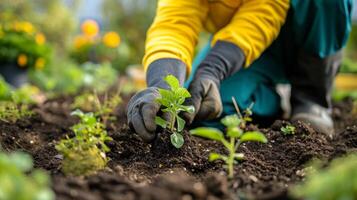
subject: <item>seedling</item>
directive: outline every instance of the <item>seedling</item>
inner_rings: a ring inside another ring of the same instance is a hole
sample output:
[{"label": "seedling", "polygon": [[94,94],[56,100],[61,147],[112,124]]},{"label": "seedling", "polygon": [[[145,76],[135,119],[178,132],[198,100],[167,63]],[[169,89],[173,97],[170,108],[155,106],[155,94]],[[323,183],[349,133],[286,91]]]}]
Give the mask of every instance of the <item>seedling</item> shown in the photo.
[{"label": "seedling", "polygon": [[109,120],[115,120],[113,113],[115,109],[122,101],[121,96],[120,98],[119,92],[109,98],[108,97],[107,93],[105,93],[103,103],[99,100],[98,94],[95,92],[93,93],[85,93],[81,95],[76,97],[73,104],[70,107],[79,109],[78,108],[85,111],[92,111],[96,117],[99,117],[105,125]]},{"label": "seedling", "polygon": [[69,175],[88,175],[92,174],[106,166],[108,159],[105,153],[110,150],[105,143],[106,141],[110,141],[113,139],[108,136],[106,131],[104,129],[104,124],[100,123],[94,115],[93,113],[86,113],[86,114],[79,110],[76,110],[71,114],[80,117],[80,122],[71,128],[74,133],[74,137],[72,138],[67,137],[67,138],[60,141],[56,148],[64,157],[62,165],[62,169],[65,174]]},{"label": "seedling", "polygon": [[169,116],[168,121],[158,116],[156,116],[155,120],[156,124],[160,126],[165,129],[167,128],[171,133],[170,138],[172,145],[179,149],[184,143],[184,139],[181,133],[185,126],[185,121],[178,115],[182,112],[186,112],[193,113],[195,108],[192,106],[187,106],[183,105],[185,99],[191,97],[191,96],[187,89],[180,87],[179,81],[172,75],[167,75],[164,79],[169,86],[170,86],[170,90],[163,89],[159,89],[160,97],[156,99],[158,103],[160,103],[163,108],[161,111]]},{"label": "seedling", "polygon": [[253,105],[254,107],[254,102],[251,103],[246,110],[243,111],[243,116],[234,97],[232,97],[232,101],[237,113],[238,117],[239,118],[241,122],[240,124],[240,128],[245,129],[246,127],[247,122],[251,122],[252,120],[251,115],[252,117],[253,112],[252,111]]},{"label": "seedling", "polygon": [[24,153],[16,152],[10,154],[6,154],[0,151],[0,199],[3,200],[52,200],[56,198],[53,192],[50,187],[50,179],[47,173],[41,170],[33,170],[33,163],[32,158],[28,155]]},{"label": "seedling", "polygon": [[280,131],[281,130],[283,134],[284,135],[291,135],[295,134],[295,132],[296,128],[292,125],[286,125],[285,127],[281,127]]},{"label": "seedling", "polygon": [[259,142],[263,143],[267,143],[267,138],[260,132],[256,131],[252,131],[244,132],[240,127],[242,120],[235,114],[233,115],[227,116],[222,119],[221,122],[227,129],[227,134],[228,139],[226,139],[223,133],[219,130],[215,128],[211,128],[203,127],[194,129],[190,131],[192,135],[202,137],[204,138],[221,142],[224,147],[228,150],[228,155],[223,155],[216,153],[210,153],[209,157],[209,161],[223,160],[225,162],[228,173],[228,178],[233,178],[234,172],[233,167],[236,163],[244,158],[244,153],[236,153],[241,144],[251,141]]},{"label": "seedling", "polygon": [[17,105],[16,103],[8,101],[0,101],[0,120],[9,123],[15,123],[20,119],[33,115],[33,112],[29,111],[27,105]]}]

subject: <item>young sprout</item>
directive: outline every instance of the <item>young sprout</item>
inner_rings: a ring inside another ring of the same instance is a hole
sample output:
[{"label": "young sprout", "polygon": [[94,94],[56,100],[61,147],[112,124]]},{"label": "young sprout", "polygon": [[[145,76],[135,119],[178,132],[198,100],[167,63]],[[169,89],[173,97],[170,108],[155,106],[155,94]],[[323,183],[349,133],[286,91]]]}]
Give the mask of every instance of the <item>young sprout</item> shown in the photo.
[{"label": "young sprout", "polygon": [[281,127],[281,129],[280,129],[284,135],[291,135],[295,134],[295,132],[296,128],[292,125],[286,125],[285,127]]},{"label": "young sprout", "polygon": [[105,153],[110,150],[105,143],[106,141],[110,141],[113,139],[108,136],[106,131],[104,129],[105,126],[97,120],[93,113],[84,113],[80,110],[76,110],[71,114],[80,117],[80,122],[72,127],[74,133],[74,137],[72,138],[67,137],[67,138],[60,141],[56,148],[64,157],[62,165],[62,169],[65,174],[77,175],[88,175],[94,173],[98,170],[103,169],[106,165],[108,160]]},{"label": "young sprout", "polygon": [[85,93],[75,98],[73,103],[70,107],[80,109],[86,111],[92,111],[96,117],[99,117],[105,125],[109,120],[115,120],[113,113],[115,109],[122,101],[121,96],[120,98],[119,92],[115,94],[109,98],[108,97],[107,93],[105,93],[103,103],[99,100],[98,94],[96,92],[92,93]]},{"label": "young sprout", "polygon": [[254,102],[251,103],[246,110],[243,111],[243,116],[234,97],[232,97],[232,101],[237,113],[239,119],[241,119],[240,127],[244,129],[245,127],[246,129],[246,126],[247,122],[251,122],[252,120],[251,115],[252,117],[253,112],[252,111],[253,105],[254,107]]},{"label": "young sprout", "polygon": [[234,171],[233,166],[238,162],[236,161],[242,160],[245,156],[241,153],[236,153],[241,144],[250,141],[260,142],[263,143],[267,143],[267,138],[260,132],[256,131],[252,131],[244,132],[240,127],[242,120],[235,114],[233,115],[227,116],[222,119],[221,122],[226,128],[226,133],[227,139],[221,131],[215,128],[211,128],[203,127],[194,129],[190,131],[192,135],[201,137],[221,142],[224,147],[228,150],[228,155],[223,155],[216,153],[211,153],[209,156],[209,161],[222,160],[226,163],[226,165],[228,172],[228,177],[233,179]]},{"label": "young sprout", "polygon": [[163,108],[161,111],[168,114],[170,120],[166,120],[158,116],[156,116],[155,120],[156,124],[160,126],[165,129],[168,128],[171,133],[170,138],[172,145],[178,148],[182,147],[184,141],[183,137],[181,133],[185,126],[185,121],[178,115],[182,112],[186,112],[193,113],[195,108],[192,106],[187,106],[183,105],[185,99],[191,97],[190,93],[184,88],[180,86],[179,82],[174,75],[167,75],[164,79],[169,86],[170,86],[170,90],[163,89],[159,89],[160,97],[156,99],[158,103],[160,103]]},{"label": "young sprout", "polygon": [[29,117],[34,114],[32,113],[34,112],[29,111],[27,105],[17,105],[16,103],[8,101],[0,101],[0,120],[6,122],[10,123],[14,123],[21,119],[25,117]]}]

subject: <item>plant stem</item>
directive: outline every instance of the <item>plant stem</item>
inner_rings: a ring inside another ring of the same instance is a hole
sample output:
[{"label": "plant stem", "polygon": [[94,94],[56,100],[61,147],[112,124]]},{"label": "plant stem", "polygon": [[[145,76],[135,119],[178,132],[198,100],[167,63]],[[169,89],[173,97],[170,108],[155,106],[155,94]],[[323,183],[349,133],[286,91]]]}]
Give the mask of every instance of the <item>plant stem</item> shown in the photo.
[{"label": "plant stem", "polygon": [[229,156],[227,161],[228,169],[228,178],[233,178],[234,172],[234,163],[235,147],[235,140],[232,136],[230,139],[230,141]]},{"label": "plant stem", "polygon": [[172,113],[169,114],[171,115],[170,118],[171,122],[170,123],[170,130],[173,134],[174,132],[175,119],[176,121],[175,117],[176,118],[174,114]]}]

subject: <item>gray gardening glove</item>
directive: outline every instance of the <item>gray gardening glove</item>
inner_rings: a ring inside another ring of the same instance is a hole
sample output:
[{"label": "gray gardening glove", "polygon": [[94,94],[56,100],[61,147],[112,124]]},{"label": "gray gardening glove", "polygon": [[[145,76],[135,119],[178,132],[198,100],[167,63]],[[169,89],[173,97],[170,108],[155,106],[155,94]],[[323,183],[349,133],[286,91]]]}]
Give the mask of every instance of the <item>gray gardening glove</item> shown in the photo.
[{"label": "gray gardening glove", "polygon": [[181,61],[177,59],[160,59],[155,61],[149,65],[146,79],[148,88],[141,91],[134,95],[131,99],[128,104],[128,109],[127,113],[128,123],[131,129],[135,131],[142,139],[149,142],[155,138],[155,133],[157,126],[155,122],[155,117],[160,110],[160,105],[155,101],[160,95],[158,89],[161,88],[165,89],[169,89],[169,86],[165,82],[163,78],[170,74],[175,76],[179,81],[181,85],[183,84],[185,79],[186,73],[186,65]]},{"label": "gray gardening glove", "polygon": [[236,73],[243,65],[245,57],[241,49],[233,43],[222,41],[218,41],[213,47],[202,63],[199,66],[192,82],[189,87],[189,91],[192,97],[185,103],[188,105],[193,105],[195,108],[195,113],[184,113],[184,117],[188,123],[192,123],[193,121],[208,120],[216,118],[221,115],[223,108],[219,90],[221,81]]}]

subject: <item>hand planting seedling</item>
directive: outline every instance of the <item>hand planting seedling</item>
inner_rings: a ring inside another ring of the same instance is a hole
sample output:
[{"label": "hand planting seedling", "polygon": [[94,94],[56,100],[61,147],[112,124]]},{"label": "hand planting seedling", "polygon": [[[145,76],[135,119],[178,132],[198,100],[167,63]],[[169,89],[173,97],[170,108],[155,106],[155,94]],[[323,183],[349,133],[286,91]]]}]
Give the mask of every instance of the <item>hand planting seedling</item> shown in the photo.
[{"label": "hand planting seedling", "polygon": [[93,113],[84,113],[80,110],[76,110],[71,114],[80,117],[80,122],[72,127],[74,134],[73,138],[67,138],[60,141],[56,148],[63,156],[62,170],[66,174],[77,175],[87,175],[92,174],[106,166],[108,160],[105,153],[110,150],[104,142],[112,140],[112,138],[108,136],[106,131],[104,129],[105,126],[97,120]]},{"label": "hand planting seedling", "polygon": [[0,120],[6,122],[10,123],[14,123],[21,119],[25,117],[29,117],[34,114],[32,113],[34,112],[29,111],[27,106],[25,105],[17,105],[16,103],[8,101],[1,101],[0,104]]},{"label": "hand planting seedling", "polygon": [[285,127],[281,127],[281,129],[280,129],[284,135],[291,135],[295,134],[295,132],[296,128],[292,125],[286,125]]},{"label": "hand planting seedling", "polygon": [[264,143],[268,143],[266,137],[260,132],[256,131],[252,131],[244,132],[240,127],[242,120],[236,115],[225,116],[221,121],[221,123],[226,126],[227,130],[226,134],[228,138],[227,140],[223,133],[219,130],[215,128],[211,128],[203,127],[194,129],[190,131],[192,135],[202,137],[204,138],[221,142],[224,147],[228,150],[228,155],[223,155],[216,153],[211,153],[209,156],[209,161],[222,160],[225,162],[228,173],[228,178],[233,178],[234,172],[233,167],[238,161],[243,159],[244,155],[241,153],[237,153],[237,149],[241,146],[240,145],[246,142],[252,141]]},{"label": "hand planting seedling", "polygon": [[170,138],[172,145],[178,148],[182,147],[184,141],[183,136],[181,133],[185,126],[185,121],[178,115],[182,112],[186,112],[193,113],[195,108],[192,106],[187,106],[183,105],[186,99],[187,98],[191,97],[190,93],[185,88],[181,87],[178,80],[172,75],[167,75],[164,80],[170,86],[170,90],[163,89],[159,89],[160,98],[156,99],[158,103],[160,103],[163,108],[161,111],[169,116],[169,120],[166,120],[158,116],[155,119],[156,124],[160,126],[165,129],[169,129],[171,133]]},{"label": "hand planting seedling", "polygon": [[34,170],[32,158],[28,155],[23,153],[18,152],[7,154],[0,152],[0,199],[3,200],[51,200],[55,199],[54,194],[50,187],[50,179],[47,173],[41,170]]}]

